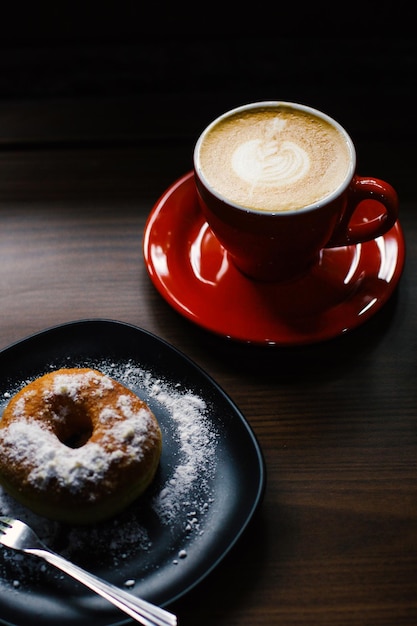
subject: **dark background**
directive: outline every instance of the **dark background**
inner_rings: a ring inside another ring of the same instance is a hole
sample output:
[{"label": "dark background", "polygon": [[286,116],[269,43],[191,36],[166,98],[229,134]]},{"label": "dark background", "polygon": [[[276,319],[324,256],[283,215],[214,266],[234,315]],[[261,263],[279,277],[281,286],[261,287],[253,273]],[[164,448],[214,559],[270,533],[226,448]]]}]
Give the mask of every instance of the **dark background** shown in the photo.
[{"label": "dark background", "polygon": [[[353,3],[321,2],[300,3],[292,2],[241,3],[216,0],[204,3],[158,2],[20,2],[2,6],[0,48],[0,145],[5,149],[47,143],[134,143],[157,139],[183,142],[183,150],[172,170],[172,178],[191,168],[191,153],[194,142],[205,124],[225,110],[249,101],[268,99],[297,101],[322,109],[344,125],[358,146],[358,173],[387,177],[393,159],[415,163],[414,152],[416,134],[414,89],[417,61],[412,4],[403,0]],[[160,110],[160,122],[157,127],[147,125],[147,113]],[[401,154],[390,154],[384,148],[386,140],[395,139]],[[409,173],[391,182],[400,188],[411,186]],[[368,155],[367,146],[369,139],[381,143],[380,148]],[[48,139],[44,129],[48,119]]]},{"label": "dark background", "polygon": [[[96,97],[106,100],[117,98],[146,99],[146,107],[152,101],[163,110],[162,127],[176,126],[179,114],[184,122],[190,118],[190,133],[194,134],[206,121],[229,107],[251,100],[268,99],[295,100],[321,108],[341,121],[359,141],[377,129],[382,137],[385,133],[409,137],[415,130],[414,107],[414,86],[416,75],[416,49],[412,3],[394,0],[375,2],[285,2],[241,3],[216,0],[211,2],[137,2],[18,2],[3,5],[1,12],[0,62],[0,102],[76,98],[80,103]],[[189,107],[197,107],[202,115],[184,115]],[[147,111],[138,107],[138,117]]]}]

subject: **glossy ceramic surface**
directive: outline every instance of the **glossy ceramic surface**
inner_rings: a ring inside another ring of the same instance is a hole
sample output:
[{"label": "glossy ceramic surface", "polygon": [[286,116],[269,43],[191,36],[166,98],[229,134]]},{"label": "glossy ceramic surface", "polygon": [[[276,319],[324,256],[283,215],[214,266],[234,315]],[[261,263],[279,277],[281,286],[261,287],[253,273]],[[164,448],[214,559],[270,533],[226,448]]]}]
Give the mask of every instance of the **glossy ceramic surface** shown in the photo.
[{"label": "glossy ceramic surface", "polygon": [[[288,283],[263,282],[251,280],[237,270],[203,218],[198,204],[193,175],[191,171],[175,182],[161,197],[152,209],[146,225],[143,244],[144,259],[151,279],[157,290],[177,312],[205,329],[227,338],[244,342],[282,346],[312,343],[333,338],[362,324],[378,311],[392,294],[399,281],[404,266],[405,248],[403,233],[399,221],[386,235],[362,244],[324,250],[318,263],[304,276]],[[362,206],[372,216],[370,201],[365,201]]]},{"label": "glossy ceramic surface", "polygon": [[[26,381],[58,367],[94,366],[127,385],[148,403],[159,421],[163,435],[163,448],[158,472],[149,490],[128,509],[112,520],[88,527],[78,528],[47,521],[12,502],[0,491],[0,511],[4,514],[4,507],[16,507],[6,512],[30,523],[49,547],[112,583],[122,587],[129,580],[129,591],[161,605],[167,605],[194,587],[215,568],[241,537],[262,499],[266,477],[262,453],[250,426],[234,404],[213,380],[183,354],[159,338],[137,327],[110,320],[81,320],[50,329],[27,338],[0,352],[0,412],[9,398]],[[132,622],[109,603],[39,561],[0,546],[0,623],[19,626],[56,626],[61,623],[70,626],[113,626]],[[177,478],[185,473],[188,479],[172,501],[174,514],[154,508],[155,499],[163,494],[162,501],[183,482]],[[201,434],[205,432],[208,467],[195,461]],[[182,417],[193,403],[196,407],[184,447],[182,443],[187,428]]]}]

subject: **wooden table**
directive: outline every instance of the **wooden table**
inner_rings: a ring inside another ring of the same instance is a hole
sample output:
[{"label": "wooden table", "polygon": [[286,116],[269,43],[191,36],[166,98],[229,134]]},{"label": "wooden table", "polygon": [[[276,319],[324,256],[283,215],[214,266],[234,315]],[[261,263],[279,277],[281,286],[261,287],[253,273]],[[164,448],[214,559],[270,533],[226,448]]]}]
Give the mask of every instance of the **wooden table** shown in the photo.
[{"label": "wooden table", "polygon": [[[387,179],[399,190],[400,218],[407,244],[406,266],[397,291],[380,312],[358,329],[326,342],[304,347],[264,349],[232,343],[202,330],[177,314],[153,288],[142,258],[142,239],[145,221],[156,200],[173,181],[191,168],[192,145],[203,125],[222,110],[248,99],[249,88],[235,93],[228,91],[220,102],[219,95],[170,93],[154,100],[153,96],[3,101],[0,105],[0,349],[39,330],[71,320],[97,317],[125,321],[153,332],[184,352],[214,378],[243,412],[263,448],[267,470],[267,486],[263,504],[248,531],[232,552],[191,594],[172,605],[181,626],[414,626],[417,622],[417,218],[414,194],[416,158],[409,156],[417,138],[405,128],[412,115],[386,121],[381,107],[374,114],[371,99],[346,104],[343,94],[320,96],[311,88],[306,103],[319,105],[346,125],[357,143],[361,172]],[[403,89],[400,105],[408,98],[408,87],[399,79]]]}]

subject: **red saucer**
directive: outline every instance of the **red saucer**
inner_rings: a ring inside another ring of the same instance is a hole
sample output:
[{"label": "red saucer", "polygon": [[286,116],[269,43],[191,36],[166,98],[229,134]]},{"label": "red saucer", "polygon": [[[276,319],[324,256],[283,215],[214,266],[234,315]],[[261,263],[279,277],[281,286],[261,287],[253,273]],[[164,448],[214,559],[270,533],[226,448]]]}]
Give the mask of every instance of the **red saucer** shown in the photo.
[{"label": "red saucer", "polygon": [[256,344],[291,345],[314,343],[335,337],[362,324],[379,310],[392,294],[400,278],[404,266],[405,252],[404,236],[399,222],[384,236],[363,244],[323,250],[319,263],[303,277],[288,283],[265,283],[252,280],[241,274],[229,260],[226,252],[217,240],[200,212],[191,171],[171,185],[152,209],[145,228],[143,250],[147,270],[155,287],[174,309],[193,322],[210,331],[230,339]]}]

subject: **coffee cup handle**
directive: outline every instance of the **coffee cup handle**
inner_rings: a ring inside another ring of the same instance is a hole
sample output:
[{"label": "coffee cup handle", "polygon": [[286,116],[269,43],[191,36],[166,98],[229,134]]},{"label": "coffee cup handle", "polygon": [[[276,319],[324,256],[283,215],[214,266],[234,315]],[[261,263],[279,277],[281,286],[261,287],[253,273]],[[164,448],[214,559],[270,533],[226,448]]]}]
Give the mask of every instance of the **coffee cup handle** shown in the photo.
[{"label": "coffee cup handle", "polygon": [[[399,203],[397,194],[393,187],[388,183],[379,179],[366,177],[355,176],[348,189],[347,198],[347,205],[342,217],[326,247],[334,247],[357,244],[372,240],[383,235],[393,227],[398,217]],[[359,204],[365,200],[371,200],[376,201],[369,213],[359,209]],[[359,219],[355,220],[355,212],[357,215]]]}]

